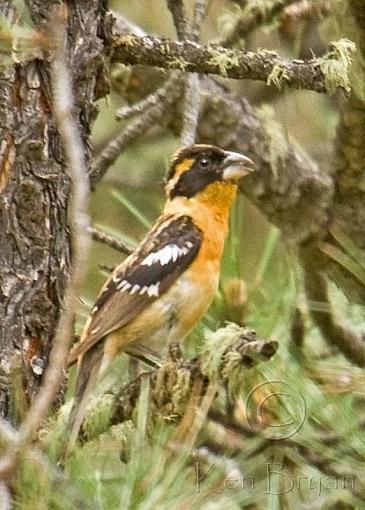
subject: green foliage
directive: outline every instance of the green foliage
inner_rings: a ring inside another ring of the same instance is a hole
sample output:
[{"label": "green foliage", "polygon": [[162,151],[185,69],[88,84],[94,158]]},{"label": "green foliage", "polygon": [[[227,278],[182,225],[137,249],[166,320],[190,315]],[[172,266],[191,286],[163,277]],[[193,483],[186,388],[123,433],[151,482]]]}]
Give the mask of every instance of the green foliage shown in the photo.
[{"label": "green foliage", "polygon": [[337,226],[332,226],[331,232],[336,241],[340,244],[341,248],[338,248],[332,244],[326,243],[322,245],[322,251],[328,255],[332,259],[337,262],[359,280],[360,283],[365,286],[365,255],[363,251],[359,249],[353,241]]}]

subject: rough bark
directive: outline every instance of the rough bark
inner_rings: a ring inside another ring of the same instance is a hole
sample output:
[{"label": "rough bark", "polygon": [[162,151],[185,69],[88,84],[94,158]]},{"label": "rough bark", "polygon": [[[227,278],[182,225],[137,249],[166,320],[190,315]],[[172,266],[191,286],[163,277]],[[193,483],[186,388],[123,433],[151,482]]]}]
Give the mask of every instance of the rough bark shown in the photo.
[{"label": "rough bark", "polygon": [[[59,316],[66,281],[68,277],[71,254],[69,242],[68,201],[70,181],[61,150],[59,137],[52,114],[52,96],[50,86],[48,65],[46,59],[16,64],[5,69],[0,76],[0,317],[0,345],[1,359],[0,414],[17,422],[21,419],[29,401],[37,391],[47,361],[52,339]],[[69,2],[66,19],[70,61],[75,87],[75,98],[77,106],[75,113],[85,145],[85,152],[89,160],[88,140],[91,125],[96,115],[94,100],[107,92],[107,86],[103,72],[107,64],[108,50],[105,46],[106,12],[104,0]],[[41,30],[46,29],[53,9],[60,4],[55,1],[42,2],[29,0],[27,4],[34,25]],[[16,3],[8,0],[2,8],[4,14],[14,20]]]},{"label": "rough bark", "polygon": [[284,85],[299,89],[307,89],[319,92],[328,92],[329,88],[323,69],[321,59],[301,60],[283,60],[275,52],[264,50],[254,53],[227,49],[214,44],[202,45],[192,41],[177,41],[155,38],[149,36],[141,37],[132,35],[117,37],[113,43],[113,57],[115,61],[131,65],[144,65],[160,67],[166,69],[176,69],[207,74],[215,74],[230,78],[260,80],[275,83],[279,86]]}]

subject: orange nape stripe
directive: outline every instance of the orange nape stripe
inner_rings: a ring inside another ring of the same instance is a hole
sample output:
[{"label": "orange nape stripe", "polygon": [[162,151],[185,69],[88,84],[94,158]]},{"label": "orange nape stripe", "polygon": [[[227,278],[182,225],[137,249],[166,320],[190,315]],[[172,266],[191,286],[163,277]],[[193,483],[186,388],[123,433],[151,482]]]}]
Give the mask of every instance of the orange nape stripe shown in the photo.
[{"label": "orange nape stripe", "polygon": [[184,159],[182,162],[177,165],[176,165],[174,174],[173,175],[174,178],[177,177],[181,176],[184,172],[189,171],[192,166],[193,162],[194,164],[194,159]]}]

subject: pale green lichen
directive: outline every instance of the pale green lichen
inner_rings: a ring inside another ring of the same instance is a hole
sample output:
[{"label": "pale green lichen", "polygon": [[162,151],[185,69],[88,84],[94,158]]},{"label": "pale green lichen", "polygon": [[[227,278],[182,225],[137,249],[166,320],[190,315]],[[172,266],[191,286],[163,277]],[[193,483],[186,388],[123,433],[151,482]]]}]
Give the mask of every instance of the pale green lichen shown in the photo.
[{"label": "pale green lichen", "polygon": [[242,364],[242,358],[239,352],[231,351],[226,353],[224,357],[224,363],[223,368],[221,373],[229,399],[233,399],[241,390],[244,384],[247,379],[247,372],[243,369]]},{"label": "pale green lichen", "polygon": [[87,407],[87,413],[83,425],[83,429],[85,436],[89,439],[95,437],[107,429],[114,411],[116,403],[116,397],[112,394],[108,393],[96,398],[92,398]]},{"label": "pale green lichen", "polygon": [[241,389],[247,379],[247,372],[244,368],[241,353],[236,349],[245,337],[252,337],[252,331],[229,322],[225,327],[221,328],[214,332],[208,330],[204,333],[206,341],[201,356],[201,372],[209,378],[210,382],[214,382],[223,383],[228,396],[231,400]]},{"label": "pale green lichen", "polygon": [[332,93],[336,88],[341,87],[349,94],[351,90],[349,75],[349,72],[353,57],[356,50],[356,46],[355,43],[347,39],[341,39],[338,41],[331,43],[331,49],[327,54],[322,57],[317,59],[321,69],[324,75],[327,88]]},{"label": "pale green lichen", "polygon": [[127,34],[129,35],[124,35],[120,36],[119,41],[119,43],[125,45],[123,46],[127,46],[132,47],[136,45],[136,36],[133,34]]},{"label": "pale green lichen", "polygon": [[357,50],[348,73],[352,91],[362,102],[365,102],[365,40],[364,33],[357,21],[355,12],[348,2],[341,0],[332,0],[331,5],[331,10],[332,14],[321,24],[320,29],[322,37],[326,40],[334,40],[341,37],[344,33],[356,46]]},{"label": "pale green lichen", "polygon": [[187,369],[180,368],[177,373],[177,379],[172,391],[172,396],[171,400],[173,405],[173,413],[176,414],[182,415],[186,403],[187,403],[189,396],[192,381],[191,378],[191,374]]},{"label": "pale green lichen", "polygon": [[228,323],[225,327],[221,328],[214,332],[209,330],[205,331],[205,340],[204,348],[201,354],[201,372],[208,377],[210,381],[216,382],[221,376],[221,372],[222,360],[225,352],[238,341],[245,330],[234,323]]},{"label": "pale green lichen", "polygon": [[190,371],[180,366],[174,360],[167,359],[158,371],[153,392],[153,401],[157,415],[165,420],[174,420],[177,416],[181,416],[185,411],[186,404],[189,398],[191,386],[191,375]]},{"label": "pale green lichen", "polygon": [[179,69],[183,71],[185,71],[187,66],[188,66],[189,62],[188,62],[182,57],[176,57],[168,60],[168,67],[172,69]]},{"label": "pale green lichen", "polygon": [[288,81],[290,77],[288,70],[280,63],[276,63],[273,67],[267,79],[267,85],[269,85],[273,84],[280,90],[284,83]]},{"label": "pale green lichen", "polygon": [[121,446],[126,447],[131,444],[131,441],[135,433],[135,425],[131,420],[127,420],[127,421],[114,425],[110,427],[107,433],[110,437],[118,442]]},{"label": "pale green lichen", "polygon": [[229,69],[235,68],[239,67],[239,60],[238,56],[234,51],[228,50],[224,52],[215,50],[214,48],[210,48],[209,50],[211,57],[207,60],[207,64],[219,67],[219,74],[224,77],[226,77]]}]

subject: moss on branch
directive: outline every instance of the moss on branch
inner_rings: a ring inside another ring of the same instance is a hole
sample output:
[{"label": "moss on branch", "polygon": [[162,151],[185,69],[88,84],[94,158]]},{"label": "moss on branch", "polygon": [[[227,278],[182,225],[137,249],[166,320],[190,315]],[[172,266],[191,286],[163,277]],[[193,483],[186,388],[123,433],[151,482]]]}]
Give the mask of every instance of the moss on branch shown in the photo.
[{"label": "moss on branch", "polygon": [[349,93],[347,72],[351,61],[351,55],[354,49],[354,45],[348,41],[333,43],[331,51],[323,57],[306,60],[284,60],[274,52],[263,50],[256,52],[235,51],[213,44],[203,45],[190,41],[176,41],[148,36],[142,37],[130,35],[115,36],[113,42],[113,60],[128,65],[144,65],[168,69],[182,69],[188,72],[196,72],[204,74],[214,74],[235,79],[248,79],[272,82],[279,86],[284,83],[288,86],[298,89],[307,89],[322,93],[332,92],[334,88],[341,87]]},{"label": "moss on branch", "polygon": [[[246,370],[263,361],[269,360],[276,352],[278,348],[278,343],[274,341],[265,341],[257,337],[255,332],[238,326],[234,324],[230,324],[214,332],[206,332],[206,342],[203,350],[197,358],[187,361],[183,358],[180,348],[177,344],[171,344],[168,357],[159,368],[150,372],[150,398],[149,411],[151,420],[179,421],[184,414],[196,381],[201,378],[202,398],[209,383],[215,383],[222,384],[228,391],[228,396],[233,399],[242,386],[243,381],[247,375]],[[140,393],[143,374],[136,379],[128,383],[118,392],[110,392],[90,401],[87,415],[82,428],[83,439],[89,441],[108,430],[112,425],[111,434],[114,434],[115,427],[133,420]]]}]

